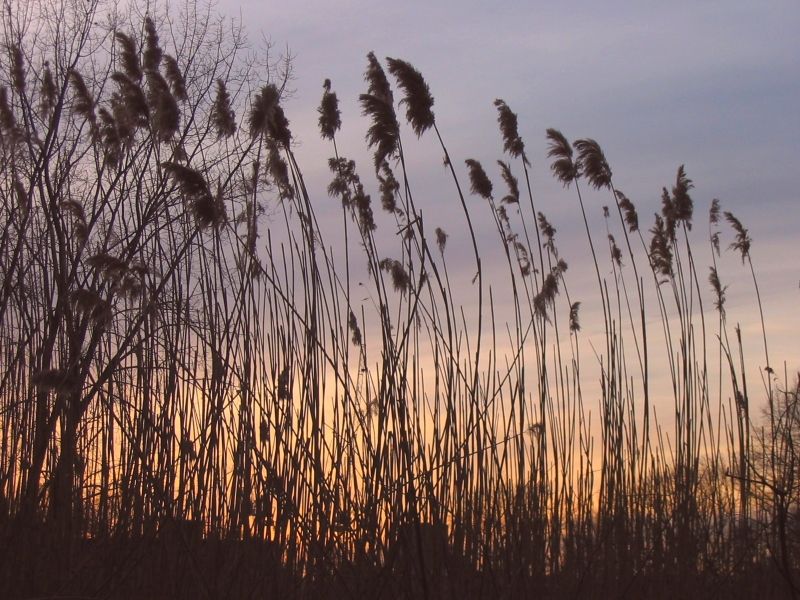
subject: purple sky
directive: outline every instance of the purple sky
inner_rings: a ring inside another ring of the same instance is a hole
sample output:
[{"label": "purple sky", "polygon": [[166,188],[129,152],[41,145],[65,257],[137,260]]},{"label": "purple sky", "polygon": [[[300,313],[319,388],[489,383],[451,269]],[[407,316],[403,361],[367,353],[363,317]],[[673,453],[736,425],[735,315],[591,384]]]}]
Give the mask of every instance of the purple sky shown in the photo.
[{"label": "purple sky", "polygon": [[[677,165],[684,164],[695,185],[697,247],[702,250],[700,276],[707,274],[706,216],[711,199],[716,197],[748,227],[754,240],[752,254],[762,290],[774,364],[787,360],[790,373],[800,367],[800,320],[795,309],[800,301],[800,220],[797,181],[800,132],[800,5],[796,0],[755,2],[748,0],[653,2],[538,2],[413,1],[399,2],[296,0],[223,0],[218,9],[229,16],[241,16],[254,42],[264,35],[280,50],[288,48],[294,59],[294,95],[285,103],[303,169],[320,205],[329,202],[325,190],[329,177],[325,161],[332,149],[318,138],[316,123],[322,80],[330,78],[341,102],[343,128],[338,140],[341,153],[357,160],[362,178],[374,192],[371,163],[362,141],[368,123],[361,117],[356,97],[366,89],[362,79],[367,52],[407,59],[423,73],[435,98],[434,113],[454,159],[461,166],[464,158],[479,158],[498,187],[500,182],[494,160],[504,158],[492,100],[502,97],[519,116],[520,130],[533,164],[534,188],[539,206],[559,230],[559,246],[570,261],[573,285],[579,293],[589,262],[574,194],[561,188],[549,174],[544,133],[547,126],[561,129],[569,139],[592,137],[600,142],[615,174],[615,184],[636,203],[644,227],[649,227],[659,204],[661,186],[672,186]],[[418,198],[452,195],[452,185],[441,170],[441,153],[432,134],[417,141],[407,126],[402,130]],[[730,286],[730,312],[754,336],[749,346],[754,356],[760,350],[752,284],[738,260],[731,256],[721,266],[721,276]],[[588,194],[587,207],[596,219],[609,196]],[[445,222],[450,208],[427,213]]]}]

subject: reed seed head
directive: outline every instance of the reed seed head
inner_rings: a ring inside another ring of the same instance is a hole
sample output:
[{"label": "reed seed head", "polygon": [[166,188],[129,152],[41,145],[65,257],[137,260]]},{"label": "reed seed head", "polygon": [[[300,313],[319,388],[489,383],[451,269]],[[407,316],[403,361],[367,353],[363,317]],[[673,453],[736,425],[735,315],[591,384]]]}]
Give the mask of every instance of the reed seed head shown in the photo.
[{"label": "reed seed head", "polygon": [[434,125],[435,119],[432,109],[434,102],[428,85],[419,71],[406,61],[398,59],[387,57],[389,71],[397,80],[398,84],[405,94],[401,103],[406,105],[406,117],[418,137]]},{"label": "reed seed head", "polygon": [[215,99],[211,111],[211,121],[217,132],[218,138],[230,138],[236,131],[237,127],[235,119],[235,113],[231,106],[231,100],[225,82],[221,79],[217,79]]},{"label": "reed seed head", "polygon": [[549,141],[548,150],[548,158],[556,159],[551,164],[551,170],[556,178],[565,186],[569,186],[578,176],[578,169],[573,160],[573,150],[566,138],[560,131],[550,128],[546,132]]},{"label": "reed seed head", "polygon": [[514,158],[521,158],[526,165],[530,165],[526,155],[523,141],[518,132],[518,120],[517,116],[508,106],[504,100],[500,99],[495,99],[494,104],[498,111],[498,123],[504,143],[504,151]]},{"label": "reed seed head", "polygon": [[336,132],[341,128],[341,114],[338,105],[338,99],[336,93],[331,91],[331,83],[329,79],[325,79],[323,86],[324,90],[320,106],[318,109],[319,117],[319,127],[323,138],[333,140]]},{"label": "reed seed head", "polygon": [[488,200],[492,198],[492,194],[493,186],[480,163],[476,160],[472,159],[465,159],[466,166],[467,164],[472,193],[480,196]]},{"label": "reed seed head", "polygon": [[573,145],[578,154],[577,163],[577,168],[595,189],[607,188],[611,188],[611,180],[612,172],[598,143],[593,139],[588,138],[576,140]]}]

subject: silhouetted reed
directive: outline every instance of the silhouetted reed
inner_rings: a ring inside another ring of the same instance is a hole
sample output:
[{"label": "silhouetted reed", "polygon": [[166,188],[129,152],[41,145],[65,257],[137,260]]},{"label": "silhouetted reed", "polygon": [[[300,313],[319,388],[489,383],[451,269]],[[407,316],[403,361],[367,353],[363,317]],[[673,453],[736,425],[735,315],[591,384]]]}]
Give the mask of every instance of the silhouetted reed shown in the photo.
[{"label": "silhouetted reed", "polygon": [[[366,148],[338,148],[343,113],[330,80],[325,80],[317,114],[320,137],[330,149],[328,190],[307,186],[295,149],[284,97],[288,62],[257,67],[243,33],[195,7],[183,17],[152,9],[143,20],[119,14],[110,30],[94,2],[87,10],[67,3],[62,8],[77,37],[74,46],[53,43],[61,34],[45,4],[35,38],[4,12],[0,84],[0,208],[5,226],[0,238],[0,595],[115,597],[613,597],[796,596],[800,557],[797,472],[798,384],[785,373],[780,381],[771,364],[749,230],[714,199],[709,214],[709,271],[701,263],[692,182],[681,165],[648,228],[633,201],[615,187],[611,166],[598,141],[546,131],[551,175],[576,194],[589,252],[559,247],[551,198],[535,198],[520,120],[504,100],[494,100],[504,160],[497,160],[503,192],[476,159],[453,160],[437,124],[432,91],[418,69],[400,58],[385,59],[408,123],[398,121],[392,83],[371,51],[358,104],[367,123]],[[762,411],[736,308],[725,303],[737,280],[721,257],[721,219],[733,229],[729,248],[750,268],[762,326],[766,410]],[[436,135],[451,182],[432,200],[421,194],[408,160],[407,133]],[[573,266],[592,256],[594,297],[574,298]],[[452,243],[467,235],[473,251],[467,267],[452,254]],[[317,217],[325,202],[341,207],[342,220]],[[361,177],[356,157],[372,152],[371,177]],[[462,192],[465,171],[474,198]],[[606,209],[594,195],[612,194]]]}]

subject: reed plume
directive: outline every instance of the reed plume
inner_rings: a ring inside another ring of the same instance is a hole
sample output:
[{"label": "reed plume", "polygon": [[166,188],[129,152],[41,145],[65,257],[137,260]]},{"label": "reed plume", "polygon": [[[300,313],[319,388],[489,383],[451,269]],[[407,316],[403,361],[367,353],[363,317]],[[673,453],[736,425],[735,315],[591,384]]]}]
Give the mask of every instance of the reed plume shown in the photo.
[{"label": "reed plume", "polygon": [[552,158],[556,159],[551,163],[551,170],[556,178],[565,186],[569,186],[578,176],[578,168],[573,159],[573,150],[566,138],[561,132],[555,129],[549,128],[546,132],[549,141],[548,150],[548,158]]},{"label": "reed plume", "polygon": [[13,88],[20,96],[24,96],[26,87],[25,59],[19,44],[15,43],[8,48],[10,57],[10,61],[11,83]]},{"label": "reed plume", "polygon": [[629,232],[636,232],[639,228],[638,215],[634,205],[628,197],[619,190],[614,190],[619,206],[623,213],[625,222],[627,224]]},{"label": "reed plume", "polygon": [[511,171],[509,164],[503,161],[497,160],[501,170],[501,175],[508,188],[509,193],[502,198],[501,202],[507,204],[518,204],[520,195],[518,181]]},{"label": "reed plume", "polygon": [[266,167],[267,171],[271,177],[279,192],[279,197],[283,200],[289,200],[295,197],[295,190],[290,181],[288,165],[281,155],[278,145],[272,140],[268,140],[267,144],[268,148]]},{"label": "reed plume", "polygon": [[504,151],[514,158],[521,158],[526,165],[530,165],[525,152],[524,143],[518,132],[518,117],[508,106],[504,100],[500,99],[495,99],[494,104],[498,111],[498,115],[497,119],[504,143]]},{"label": "reed plume", "polygon": [[155,25],[152,19],[149,16],[144,19],[145,37],[145,48],[142,63],[145,71],[154,71],[159,68],[163,56],[163,52],[159,45],[159,37],[157,33]]},{"label": "reed plume", "polygon": [[381,203],[384,210],[390,213],[394,213],[397,209],[396,202],[396,198],[400,185],[388,163],[385,161],[381,164],[380,171],[377,175],[379,182],[379,187],[381,194]]},{"label": "reed plume", "polygon": [[373,52],[369,52],[367,56],[368,64],[364,77],[368,84],[368,89],[367,94],[374,96],[381,99],[392,106],[393,102],[393,95],[390,85],[383,69]]},{"label": "reed plume", "polygon": [[618,246],[617,246],[615,238],[612,234],[608,234],[608,238],[610,247],[611,257],[614,262],[618,267],[622,267],[622,253]]},{"label": "reed plume", "polygon": [[669,277],[672,275],[672,253],[670,245],[670,238],[664,220],[661,215],[656,214],[654,227],[649,231],[652,233],[650,248],[650,259],[653,266],[660,274]]},{"label": "reed plume", "polygon": [[576,140],[573,145],[577,153],[576,169],[584,176],[595,189],[610,188],[612,173],[600,146],[594,139],[587,138]]},{"label": "reed plume", "polygon": [[324,139],[333,140],[336,133],[341,127],[341,115],[338,100],[336,93],[331,91],[331,80],[325,79],[323,86],[324,90],[320,105],[318,109],[319,117],[319,124],[321,135]]},{"label": "reed plume", "polygon": [[224,204],[223,205],[220,191],[214,198],[204,177],[200,172],[190,167],[174,162],[164,162],[161,166],[167,174],[173,178],[189,201],[190,209],[200,229],[204,229],[210,226],[217,226],[224,222],[226,215]]},{"label": "reed plume", "polygon": [[537,219],[539,230],[545,239],[544,247],[550,250],[553,254],[557,254],[554,242],[554,238],[556,231],[555,227],[550,223],[542,212],[537,212]]},{"label": "reed plume", "polygon": [[165,77],[171,86],[173,94],[177,100],[182,101],[188,100],[185,80],[176,60],[173,56],[164,54],[163,59]]},{"label": "reed plume", "polygon": [[434,101],[428,85],[419,71],[407,62],[400,59],[387,57],[389,71],[397,80],[400,87],[405,93],[404,98],[399,102],[406,105],[406,117],[416,135],[420,136],[428,129],[434,125],[435,120],[432,108]]},{"label": "reed plume", "polygon": [[139,59],[137,47],[135,40],[130,36],[122,32],[115,32],[115,38],[119,45],[119,57],[123,73],[133,81],[141,81],[143,74]]},{"label": "reed plume", "polygon": [[491,199],[493,187],[491,182],[480,163],[476,160],[472,159],[465,159],[466,166],[467,164],[472,193],[480,196],[487,200]]},{"label": "reed plume", "polygon": [[0,131],[4,137],[8,138],[12,143],[16,142],[19,135],[19,130],[14,112],[9,102],[7,87],[0,86]]},{"label": "reed plume", "polygon": [[154,70],[149,70],[146,75],[148,84],[148,101],[150,113],[152,117],[152,126],[161,141],[169,141],[178,131],[180,124],[180,111],[177,101],[171,92],[168,84],[159,72]]},{"label": "reed plume", "polygon": [[214,101],[211,111],[211,121],[217,133],[218,138],[229,138],[235,133],[237,128],[235,118],[235,112],[231,106],[231,100],[225,82],[221,79],[217,79],[216,84],[216,92]]},{"label": "reed plume", "polygon": [[672,204],[674,211],[674,216],[675,220],[686,224],[687,228],[691,230],[691,221],[693,213],[693,201],[688,192],[694,187],[692,181],[686,175],[684,166],[682,164],[678,169],[676,177],[676,183],[672,190]]},{"label": "reed plume", "polygon": [[391,278],[392,284],[395,290],[404,294],[410,285],[410,277],[400,261],[389,258],[385,258],[380,261],[379,265],[380,269],[389,273]]},{"label": "reed plume", "polygon": [[580,331],[579,313],[580,303],[578,300],[570,305],[569,318],[569,325],[570,331],[575,332]]},{"label": "reed plume", "polygon": [[125,122],[129,124],[133,127],[146,125],[150,116],[150,111],[145,94],[140,85],[134,80],[124,73],[117,71],[112,74],[111,79],[118,85],[118,90],[112,98],[112,104],[116,117],[123,116]]},{"label": "reed plume", "polygon": [[709,281],[715,296],[714,305],[724,319],[725,313],[724,305],[725,301],[725,293],[727,289],[727,286],[722,286],[718,274],[716,267],[710,266]]},{"label": "reed plume", "polygon": [[735,234],[735,240],[730,244],[729,248],[739,252],[743,263],[749,255],[751,244],[751,239],[747,230],[739,220],[731,212],[725,211],[724,216],[734,230]]},{"label": "reed plume", "polygon": [[56,105],[58,92],[50,66],[49,61],[45,61],[43,65],[42,74],[42,81],[40,89],[40,109],[44,116],[49,117]]},{"label": "reed plume", "polygon": [[348,327],[351,333],[351,342],[356,346],[360,347],[362,343],[362,334],[356,317],[352,310],[350,310],[348,318]]},{"label": "reed plume", "polygon": [[249,123],[251,135],[254,139],[260,135],[266,135],[288,148],[291,140],[291,134],[288,128],[289,123],[280,104],[280,92],[274,84],[267,84],[261,88],[260,92],[254,97],[249,117]]},{"label": "reed plume", "polygon": [[443,229],[437,227],[435,230],[436,242],[439,250],[442,255],[446,246],[448,235]]},{"label": "reed plume", "polygon": [[709,211],[709,224],[715,225],[719,223],[720,211],[720,203],[718,199],[714,198],[712,201]]},{"label": "reed plume", "polygon": [[69,78],[72,85],[74,96],[72,109],[75,113],[84,118],[92,124],[96,124],[95,106],[95,102],[81,74],[76,70],[73,69],[69,71]]}]

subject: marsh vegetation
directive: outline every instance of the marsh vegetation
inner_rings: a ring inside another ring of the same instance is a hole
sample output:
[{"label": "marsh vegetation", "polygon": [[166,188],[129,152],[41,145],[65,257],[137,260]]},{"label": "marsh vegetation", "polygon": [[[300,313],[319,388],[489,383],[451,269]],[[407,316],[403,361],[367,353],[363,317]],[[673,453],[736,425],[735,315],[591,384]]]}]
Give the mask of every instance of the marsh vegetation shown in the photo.
[{"label": "marsh vegetation", "polygon": [[[694,203],[692,181],[682,166],[663,191],[660,206],[637,206],[618,188],[599,143],[546,130],[552,175],[565,187],[558,199],[538,198],[516,113],[502,100],[494,100],[503,154],[488,170],[464,148],[449,148],[436,122],[433,95],[421,74],[404,60],[367,55],[364,92],[358,99],[373,163],[356,165],[336,139],[343,124],[334,85],[324,81],[318,119],[330,171],[328,190],[307,189],[282,101],[291,63],[250,50],[242,31],[189,3],[182,13],[126,11],[95,1],[12,3],[4,8],[0,79],[0,273],[0,594],[4,597],[539,597],[794,597],[800,572],[799,383],[770,352],[749,232],[719,201]],[[445,166],[435,200],[419,192],[405,151],[415,137],[437,144]],[[571,203],[586,237],[582,255],[564,256],[547,212],[552,202]],[[726,312],[727,280],[749,295],[763,335],[749,345]],[[592,286],[586,298],[570,295],[570,264],[590,264]],[[725,273],[720,261],[727,252],[741,258],[741,270]],[[336,221],[318,219],[321,205],[337,205]],[[431,219],[447,204],[446,223]]]}]

